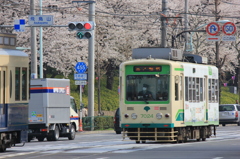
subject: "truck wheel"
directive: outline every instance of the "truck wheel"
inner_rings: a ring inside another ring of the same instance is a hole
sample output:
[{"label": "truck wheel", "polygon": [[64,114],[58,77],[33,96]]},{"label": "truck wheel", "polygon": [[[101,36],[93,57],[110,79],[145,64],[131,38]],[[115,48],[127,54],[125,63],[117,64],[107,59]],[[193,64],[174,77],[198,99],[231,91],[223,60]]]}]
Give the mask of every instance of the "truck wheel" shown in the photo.
[{"label": "truck wheel", "polygon": [[240,126],[240,121],[236,124],[239,126]]},{"label": "truck wheel", "polygon": [[116,134],[121,134],[121,131],[116,131]]},{"label": "truck wheel", "polygon": [[75,128],[72,124],[70,127],[70,132],[68,138],[70,140],[74,140],[75,139],[76,131],[75,133]]},{"label": "truck wheel", "polygon": [[0,152],[5,152],[6,150],[6,144],[2,142],[2,144],[0,140],[0,142],[1,143],[0,148]]},{"label": "truck wheel", "polygon": [[37,136],[38,141],[44,141],[44,138],[46,137],[39,136],[38,138]]},{"label": "truck wheel", "polygon": [[52,136],[53,134],[52,139],[52,141],[57,141],[59,139],[60,133],[59,135],[59,130],[58,126],[55,126],[55,131],[54,129]]},{"label": "truck wheel", "polygon": [[47,141],[52,141],[52,138],[48,136],[47,139]]}]

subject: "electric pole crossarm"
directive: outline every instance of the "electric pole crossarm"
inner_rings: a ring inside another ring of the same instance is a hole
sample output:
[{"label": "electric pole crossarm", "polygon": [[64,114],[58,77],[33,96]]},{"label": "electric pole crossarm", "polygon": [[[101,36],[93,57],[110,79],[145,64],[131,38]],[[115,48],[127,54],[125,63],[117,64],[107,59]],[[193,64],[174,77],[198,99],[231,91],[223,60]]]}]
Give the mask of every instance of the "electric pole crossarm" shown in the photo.
[{"label": "electric pole crossarm", "polygon": [[94,1],[72,1],[72,3],[86,3],[90,4],[93,3],[97,3]]}]

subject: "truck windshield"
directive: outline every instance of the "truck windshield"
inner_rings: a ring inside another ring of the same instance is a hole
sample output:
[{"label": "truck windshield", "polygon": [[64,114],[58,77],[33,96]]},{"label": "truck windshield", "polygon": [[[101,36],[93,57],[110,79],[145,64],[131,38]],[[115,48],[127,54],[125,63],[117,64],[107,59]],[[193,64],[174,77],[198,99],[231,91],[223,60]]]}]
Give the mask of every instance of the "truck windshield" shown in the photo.
[{"label": "truck windshield", "polygon": [[75,101],[73,98],[70,98],[71,102],[71,106],[74,111],[77,112],[77,109]]},{"label": "truck windshield", "polygon": [[158,74],[154,75],[128,75],[126,79],[126,100],[130,101],[134,101],[138,100],[143,101],[167,101],[169,97],[169,75],[161,75]]}]

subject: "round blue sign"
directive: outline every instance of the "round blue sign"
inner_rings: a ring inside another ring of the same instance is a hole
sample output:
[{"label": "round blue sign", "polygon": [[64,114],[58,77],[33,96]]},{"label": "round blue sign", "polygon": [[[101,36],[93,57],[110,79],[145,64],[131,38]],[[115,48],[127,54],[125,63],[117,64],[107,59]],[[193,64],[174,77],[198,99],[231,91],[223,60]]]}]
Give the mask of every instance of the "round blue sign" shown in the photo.
[{"label": "round blue sign", "polygon": [[78,62],[75,67],[76,71],[79,73],[84,73],[87,69],[86,63],[82,62]]}]

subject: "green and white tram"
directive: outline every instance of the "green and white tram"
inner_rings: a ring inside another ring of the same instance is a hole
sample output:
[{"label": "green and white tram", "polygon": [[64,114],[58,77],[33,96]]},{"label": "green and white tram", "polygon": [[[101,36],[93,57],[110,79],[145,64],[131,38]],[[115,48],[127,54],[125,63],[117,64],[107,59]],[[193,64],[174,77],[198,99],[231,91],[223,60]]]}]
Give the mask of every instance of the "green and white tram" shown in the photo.
[{"label": "green and white tram", "polygon": [[183,55],[180,50],[165,48],[139,48],[133,50],[133,60],[125,62],[120,65],[120,117],[121,115],[120,125],[123,129],[123,138],[128,137],[138,143],[150,140],[161,142],[184,142],[188,139],[195,139],[204,141],[212,135],[216,133],[215,127],[219,125],[218,108],[218,99],[219,95],[218,80],[218,69],[214,66],[206,64],[207,59],[196,55]]}]

